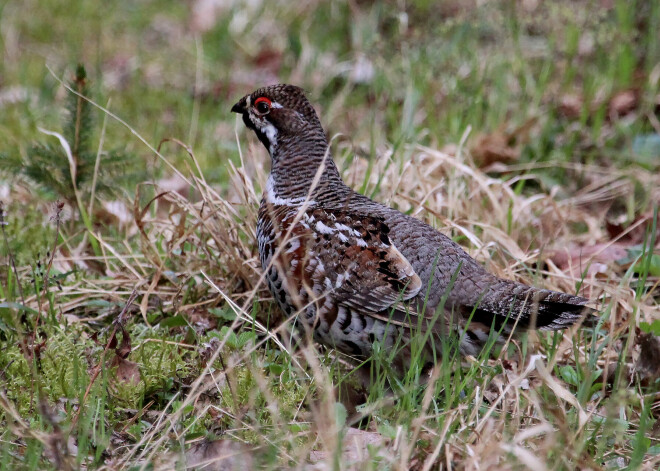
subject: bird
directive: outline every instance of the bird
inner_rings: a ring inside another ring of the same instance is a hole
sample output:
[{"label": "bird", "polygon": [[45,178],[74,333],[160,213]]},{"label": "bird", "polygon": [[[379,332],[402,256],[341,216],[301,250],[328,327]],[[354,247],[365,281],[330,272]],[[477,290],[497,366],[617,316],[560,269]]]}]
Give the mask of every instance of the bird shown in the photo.
[{"label": "bird", "polygon": [[259,209],[256,232],[259,256],[269,290],[281,309],[314,341],[361,361],[370,359],[377,343],[382,351],[396,351],[392,365],[401,375],[416,357],[429,367],[441,354],[443,343],[453,338],[460,354],[478,356],[490,339],[501,340],[510,334],[530,329],[549,331],[564,329],[586,318],[592,318],[597,311],[587,306],[588,298],[535,287],[499,277],[489,272],[454,241],[424,222],[356,192],[345,183],[331,155],[328,139],[317,114],[302,88],[286,83],[261,88],[243,97],[232,108],[270,153],[271,167]]}]

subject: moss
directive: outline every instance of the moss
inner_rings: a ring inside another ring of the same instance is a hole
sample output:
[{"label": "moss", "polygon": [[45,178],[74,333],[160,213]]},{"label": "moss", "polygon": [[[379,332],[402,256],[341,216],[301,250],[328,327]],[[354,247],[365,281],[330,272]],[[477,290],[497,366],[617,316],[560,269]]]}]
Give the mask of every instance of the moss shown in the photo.
[{"label": "moss", "polygon": [[138,323],[131,331],[133,349],[128,359],[139,364],[140,373],[145,386],[145,395],[153,394],[158,391],[171,389],[173,379],[182,380],[192,375],[195,369],[197,353],[177,343],[183,341],[182,336],[173,336],[164,329],[157,327],[147,327]]},{"label": "moss", "polygon": [[30,366],[22,353],[16,344],[11,344],[3,342],[0,347],[4,353],[0,356],[0,369],[3,373],[4,378],[3,385],[6,390],[7,397],[14,405],[22,415],[27,415],[31,408],[34,396],[31,377]]},{"label": "moss", "polygon": [[[226,427],[234,427],[245,430],[241,434],[242,438],[253,443],[261,443],[263,436],[262,430],[278,429],[289,424],[295,417],[309,392],[309,384],[297,381],[294,372],[289,369],[290,365],[277,357],[280,352],[272,350],[251,354],[246,359],[245,351],[250,347],[245,347],[241,352],[228,350],[215,365],[219,371],[225,371],[223,365],[236,364],[229,375],[229,382],[225,381],[220,389],[218,407],[239,418],[237,423],[228,415],[223,416],[218,420]],[[280,374],[274,374],[270,368],[276,364]],[[253,425],[248,430],[244,429],[245,422]]]},{"label": "moss", "polygon": [[[46,340],[44,349],[40,353],[33,366],[29,364],[16,342],[8,341],[1,343],[0,348],[4,353],[0,358],[0,369],[5,372],[7,380],[5,384],[8,399],[13,402],[19,411],[28,415],[33,411],[36,398],[43,397],[53,403],[63,399],[79,399],[86,389],[89,382],[88,365],[87,358],[91,350],[98,347],[85,335],[81,328],[74,325],[66,328],[46,328],[44,333]],[[39,373],[33,381],[32,371]],[[34,350],[40,348],[35,346]]]},{"label": "moss", "polygon": [[69,326],[65,329],[56,329],[53,334],[49,337],[46,350],[42,356],[41,363],[42,377],[50,398],[54,400],[64,397],[71,399],[80,397],[81,392],[85,391],[89,382],[88,363],[89,350],[100,349],[81,329],[75,326]]}]

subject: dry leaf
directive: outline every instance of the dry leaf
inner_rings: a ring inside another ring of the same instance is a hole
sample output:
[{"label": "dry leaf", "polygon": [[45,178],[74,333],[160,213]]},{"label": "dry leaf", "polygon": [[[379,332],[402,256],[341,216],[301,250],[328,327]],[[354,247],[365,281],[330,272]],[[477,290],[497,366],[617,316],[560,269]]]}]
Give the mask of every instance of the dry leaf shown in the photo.
[{"label": "dry leaf", "polygon": [[584,100],[581,96],[572,94],[566,94],[561,97],[557,106],[557,110],[559,114],[569,119],[577,119],[581,115],[584,104]]},{"label": "dry leaf", "polygon": [[126,330],[122,327],[122,341],[118,348],[115,349],[115,353],[118,358],[126,359],[132,350],[130,336]]},{"label": "dry leaf", "polygon": [[[652,209],[641,214],[637,215],[633,221],[627,223],[628,217],[625,213],[617,217],[607,217],[605,221],[605,227],[610,238],[611,239],[619,238],[619,242],[624,242],[630,245],[642,244],[647,236],[647,232],[651,225],[654,215]],[[656,246],[660,247],[660,227],[658,225],[656,239],[659,244]]]},{"label": "dry leaf", "polygon": [[122,328],[122,339],[121,344],[117,345],[116,335],[110,342],[110,348],[113,348],[115,354],[110,363],[110,368],[116,368],[114,373],[111,377],[111,381],[110,388],[114,395],[118,385],[136,385],[141,381],[141,377],[138,364],[134,362],[126,360],[132,350],[131,345],[130,337],[127,331]]},{"label": "dry leaf", "polygon": [[583,97],[577,94],[566,94],[560,97],[556,107],[558,113],[562,116],[571,120],[578,119],[581,115],[585,106],[587,107],[590,119],[604,104],[607,104],[607,117],[612,121],[627,115],[637,109],[639,102],[639,92],[634,89],[627,89],[615,93],[608,98],[604,97],[596,98],[585,104]]},{"label": "dry leaf", "polygon": [[608,117],[612,120],[622,117],[630,113],[636,109],[639,103],[637,90],[629,89],[615,93],[610,99],[608,106]]},{"label": "dry leaf", "polygon": [[529,133],[538,120],[532,117],[520,126],[509,132],[501,129],[492,133],[479,136],[476,142],[471,148],[471,153],[476,164],[480,167],[485,167],[498,162],[510,163],[518,160],[520,156],[520,152],[523,144],[529,140]]},{"label": "dry leaf", "polygon": [[602,243],[591,246],[576,246],[551,252],[548,258],[561,270],[568,273],[573,277],[580,278],[586,268],[587,270],[587,276],[606,273],[612,269],[615,262],[628,256],[627,247],[629,245],[617,243],[611,244]]},{"label": "dry leaf", "polygon": [[660,336],[656,336],[650,333],[644,333],[639,336],[638,341],[640,348],[640,354],[636,366],[636,368],[642,377],[647,378],[652,381],[660,377]]},{"label": "dry leaf", "polygon": [[478,138],[476,143],[470,150],[476,164],[480,167],[485,167],[497,162],[503,162],[508,163],[516,161],[519,157],[519,150],[509,145],[508,135],[501,132],[497,132],[489,134],[483,135]]},{"label": "dry leaf", "polygon": [[125,384],[129,384],[136,385],[141,381],[141,377],[138,365],[137,363],[121,358],[117,357],[115,363],[117,366],[113,380]]}]

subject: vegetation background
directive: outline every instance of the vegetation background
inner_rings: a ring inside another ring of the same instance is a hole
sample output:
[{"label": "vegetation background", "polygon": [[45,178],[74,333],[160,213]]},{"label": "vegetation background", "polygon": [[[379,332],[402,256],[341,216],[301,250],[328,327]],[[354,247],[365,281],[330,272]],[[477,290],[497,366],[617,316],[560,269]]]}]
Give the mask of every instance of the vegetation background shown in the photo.
[{"label": "vegetation background", "polygon": [[[657,469],[660,465],[660,251],[657,214],[660,200],[660,2],[650,0],[506,1],[331,1],[279,2],[263,0],[116,1],[0,0],[0,230],[0,469],[185,469],[208,461],[208,469]],[[500,276],[588,296],[603,314],[597,327],[558,334],[530,334],[481,359],[446,357],[426,382],[415,368],[401,382],[387,375],[388,352],[379,352],[375,386],[368,392],[354,386],[349,362],[334,352],[288,345],[285,328],[260,277],[254,240],[256,209],[268,170],[268,155],[229,110],[237,99],[262,85],[290,82],[305,88],[332,140],[332,151],[347,181],[358,190],[434,224]]]}]

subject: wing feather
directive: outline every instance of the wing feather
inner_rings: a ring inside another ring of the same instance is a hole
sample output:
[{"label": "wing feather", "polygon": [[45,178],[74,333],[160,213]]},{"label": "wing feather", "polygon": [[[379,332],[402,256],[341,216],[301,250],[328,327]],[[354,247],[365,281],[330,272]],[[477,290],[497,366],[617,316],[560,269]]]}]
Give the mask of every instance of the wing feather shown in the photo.
[{"label": "wing feather", "polygon": [[415,297],[422,287],[422,282],[410,263],[388,238],[389,228],[381,218],[373,217],[357,217],[341,211],[317,208],[309,211],[305,222],[313,233],[309,248],[310,256],[317,258],[316,269],[312,276],[315,286],[320,286],[327,290],[326,295],[333,296],[337,303],[370,315],[383,312]]}]

